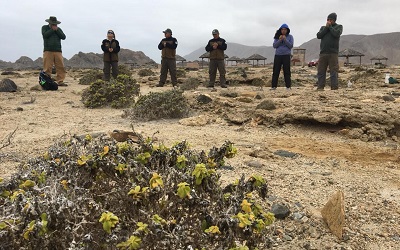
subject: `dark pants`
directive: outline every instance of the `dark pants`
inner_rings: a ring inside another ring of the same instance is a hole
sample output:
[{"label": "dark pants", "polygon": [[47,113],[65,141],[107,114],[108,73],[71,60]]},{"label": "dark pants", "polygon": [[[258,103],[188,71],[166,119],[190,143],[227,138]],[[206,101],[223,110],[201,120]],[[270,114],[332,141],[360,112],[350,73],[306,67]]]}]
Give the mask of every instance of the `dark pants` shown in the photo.
[{"label": "dark pants", "polygon": [[320,54],[319,56],[318,69],[317,78],[318,76],[318,89],[324,89],[326,82],[326,72],[329,65],[330,73],[331,89],[334,90],[338,89],[338,72],[339,68],[338,63],[338,54]]},{"label": "dark pants", "polygon": [[275,55],[274,60],[273,70],[272,81],[272,88],[276,88],[278,84],[279,75],[282,67],[283,65],[283,68],[285,84],[287,88],[291,88],[291,72],[290,67],[291,59],[291,55]]},{"label": "dark pants", "polygon": [[112,74],[113,78],[117,78],[119,72],[118,71],[118,62],[104,62],[104,66],[103,70],[104,74],[104,79],[105,81],[109,81],[110,79],[110,71],[112,67]]},{"label": "dark pants", "polygon": [[220,77],[220,84],[221,86],[226,84],[225,73],[226,75],[225,65],[225,61],[223,60],[219,60],[211,59],[209,63],[209,85],[210,85],[214,86],[216,78],[217,70],[219,71]]},{"label": "dark pants", "polygon": [[171,76],[171,81],[174,86],[177,84],[176,61],[175,59],[169,58],[162,58],[161,65],[160,80],[160,84],[164,85],[166,83],[167,77],[168,70]]}]

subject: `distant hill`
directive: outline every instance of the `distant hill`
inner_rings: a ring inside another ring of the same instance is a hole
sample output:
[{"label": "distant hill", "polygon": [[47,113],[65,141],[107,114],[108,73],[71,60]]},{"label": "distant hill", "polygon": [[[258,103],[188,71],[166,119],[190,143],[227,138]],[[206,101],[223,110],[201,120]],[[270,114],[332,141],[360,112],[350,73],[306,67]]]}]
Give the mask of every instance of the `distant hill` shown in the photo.
[{"label": "distant hill", "polygon": [[[388,64],[400,64],[400,32],[392,32],[394,33],[389,33],[370,35],[343,35],[340,40],[340,51],[348,48],[353,49],[366,55],[362,59],[362,63],[370,63],[370,58],[379,55],[381,55],[389,58]],[[256,53],[267,57],[267,62],[272,62],[275,52],[272,46],[248,46],[235,43],[228,43],[228,48],[226,53],[229,57],[236,56],[242,58],[248,57]],[[299,46],[306,49],[306,61],[309,61],[315,58],[318,58],[320,41],[315,38]],[[205,51],[204,47],[202,47],[185,56],[186,59],[190,61],[199,60],[199,56],[206,52]],[[359,59],[350,59],[352,63],[357,63]]]},{"label": "distant hill", "polygon": [[[88,53],[78,52],[80,53],[76,54],[69,59],[64,58],[64,63],[66,67],[75,68],[103,68],[103,54],[95,53],[92,52]],[[127,63],[138,66],[153,65],[157,63],[146,56],[143,52],[139,51],[134,51],[127,49],[122,49],[119,53],[119,61],[121,65]],[[0,69],[41,69],[43,65],[43,59],[40,57],[33,61],[30,57],[22,56],[17,60],[13,63],[0,60]]]}]

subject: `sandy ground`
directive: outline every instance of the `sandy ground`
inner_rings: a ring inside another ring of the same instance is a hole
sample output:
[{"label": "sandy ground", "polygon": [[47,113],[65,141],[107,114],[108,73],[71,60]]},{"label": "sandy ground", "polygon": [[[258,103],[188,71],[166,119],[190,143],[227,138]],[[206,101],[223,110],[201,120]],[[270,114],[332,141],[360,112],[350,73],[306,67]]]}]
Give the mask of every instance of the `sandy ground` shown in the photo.
[{"label": "sandy ground", "polygon": [[[350,139],[325,127],[286,124],[282,126],[232,126],[220,117],[205,126],[191,127],[180,125],[178,120],[166,120],[147,122],[135,122],[121,117],[123,111],[109,108],[95,109],[86,109],[81,102],[81,91],[88,86],[78,85],[78,73],[69,72],[67,79],[69,86],[54,92],[32,91],[31,87],[37,85],[37,76],[31,72],[21,72],[23,78],[13,78],[20,90],[15,93],[0,93],[0,141],[16,129],[10,145],[0,150],[0,177],[7,178],[27,159],[43,154],[48,146],[58,139],[74,135],[111,131],[115,129],[128,130],[133,126],[135,130],[149,136],[156,132],[159,140],[167,145],[177,141],[186,140],[196,149],[207,150],[213,146],[220,146],[226,139],[234,142],[239,151],[238,156],[228,161],[234,168],[221,170],[223,182],[230,182],[244,174],[249,175],[253,173],[261,174],[268,180],[271,198],[269,203],[275,199],[288,205],[294,213],[297,210],[304,214],[303,220],[278,221],[274,226],[275,234],[282,241],[274,247],[280,249],[400,249],[400,161],[399,142],[388,140],[372,142]],[[337,189],[343,190],[345,197],[346,224],[344,240],[339,240],[330,234],[321,218],[319,210]],[[148,81],[140,86],[142,94],[152,91],[162,91],[171,87],[156,89]],[[313,86],[293,88],[292,93],[307,97]],[[296,158],[286,158],[273,154],[278,150],[286,150],[297,154]],[[249,156],[254,150],[263,151],[266,157],[256,158]],[[253,86],[234,87],[236,91],[255,91]],[[360,90],[357,94],[367,95],[380,89]],[[264,87],[263,94],[268,98],[276,94]],[[198,92],[211,93],[205,87],[199,87]],[[32,104],[22,104],[31,100],[35,98]],[[283,92],[284,88],[276,90]]]}]

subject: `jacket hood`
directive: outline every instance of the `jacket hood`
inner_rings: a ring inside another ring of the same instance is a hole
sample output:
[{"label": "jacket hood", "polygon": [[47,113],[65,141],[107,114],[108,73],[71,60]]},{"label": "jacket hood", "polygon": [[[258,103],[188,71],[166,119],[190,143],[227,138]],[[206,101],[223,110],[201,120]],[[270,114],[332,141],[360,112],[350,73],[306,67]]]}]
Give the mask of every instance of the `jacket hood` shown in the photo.
[{"label": "jacket hood", "polygon": [[282,35],[281,30],[282,28],[286,28],[287,30],[287,34],[285,35],[289,35],[290,33],[290,29],[288,25],[284,23],[285,24],[282,24],[278,30],[277,30],[275,34],[274,39],[279,39],[279,36]]}]

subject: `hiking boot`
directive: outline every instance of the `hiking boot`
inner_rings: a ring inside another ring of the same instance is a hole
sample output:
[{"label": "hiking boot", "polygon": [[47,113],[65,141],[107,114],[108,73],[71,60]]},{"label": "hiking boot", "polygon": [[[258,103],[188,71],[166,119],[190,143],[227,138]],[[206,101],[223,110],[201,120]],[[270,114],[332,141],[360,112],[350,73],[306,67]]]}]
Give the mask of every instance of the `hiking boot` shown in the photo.
[{"label": "hiking boot", "polygon": [[221,88],[226,88],[229,87],[225,84],[221,84]]},{"label": "hiking boot", "polygon": [[211,84],[211,83],[207,85],[207,88],[214,88],[214,84]]},{"label": "hiking boot", "polygon": [[165,85],[162,83],[158,83],[158,84],[154,86],[158,87],[163,87]]},{"label": "hiking boot", "polygon": [[270,90],[276,90],[278,88],[274,87],[271,87]]},{"label": "hiking boot", "polygon": [[65,87],[69,85],[63,82],[58,82],[57,84],[58,86],[62,86]]},{"label": "hiking boot", "polygon": [[172,83],[173,88],[174,87],[178,87],[178,84],[176,83]]},{"label": "hiking boot", "polygon": [[318,91],[324,91],[324,88],[319,88],[319,87],[315,90]]},{"label": "hiking boot", "polygon": [[331,90],[338,90],[338,87],[332,87]]},{"label": "hiking boot", "polygon": [[291,87],[287,87],[286,90],[289,91],[291,90]]}]

